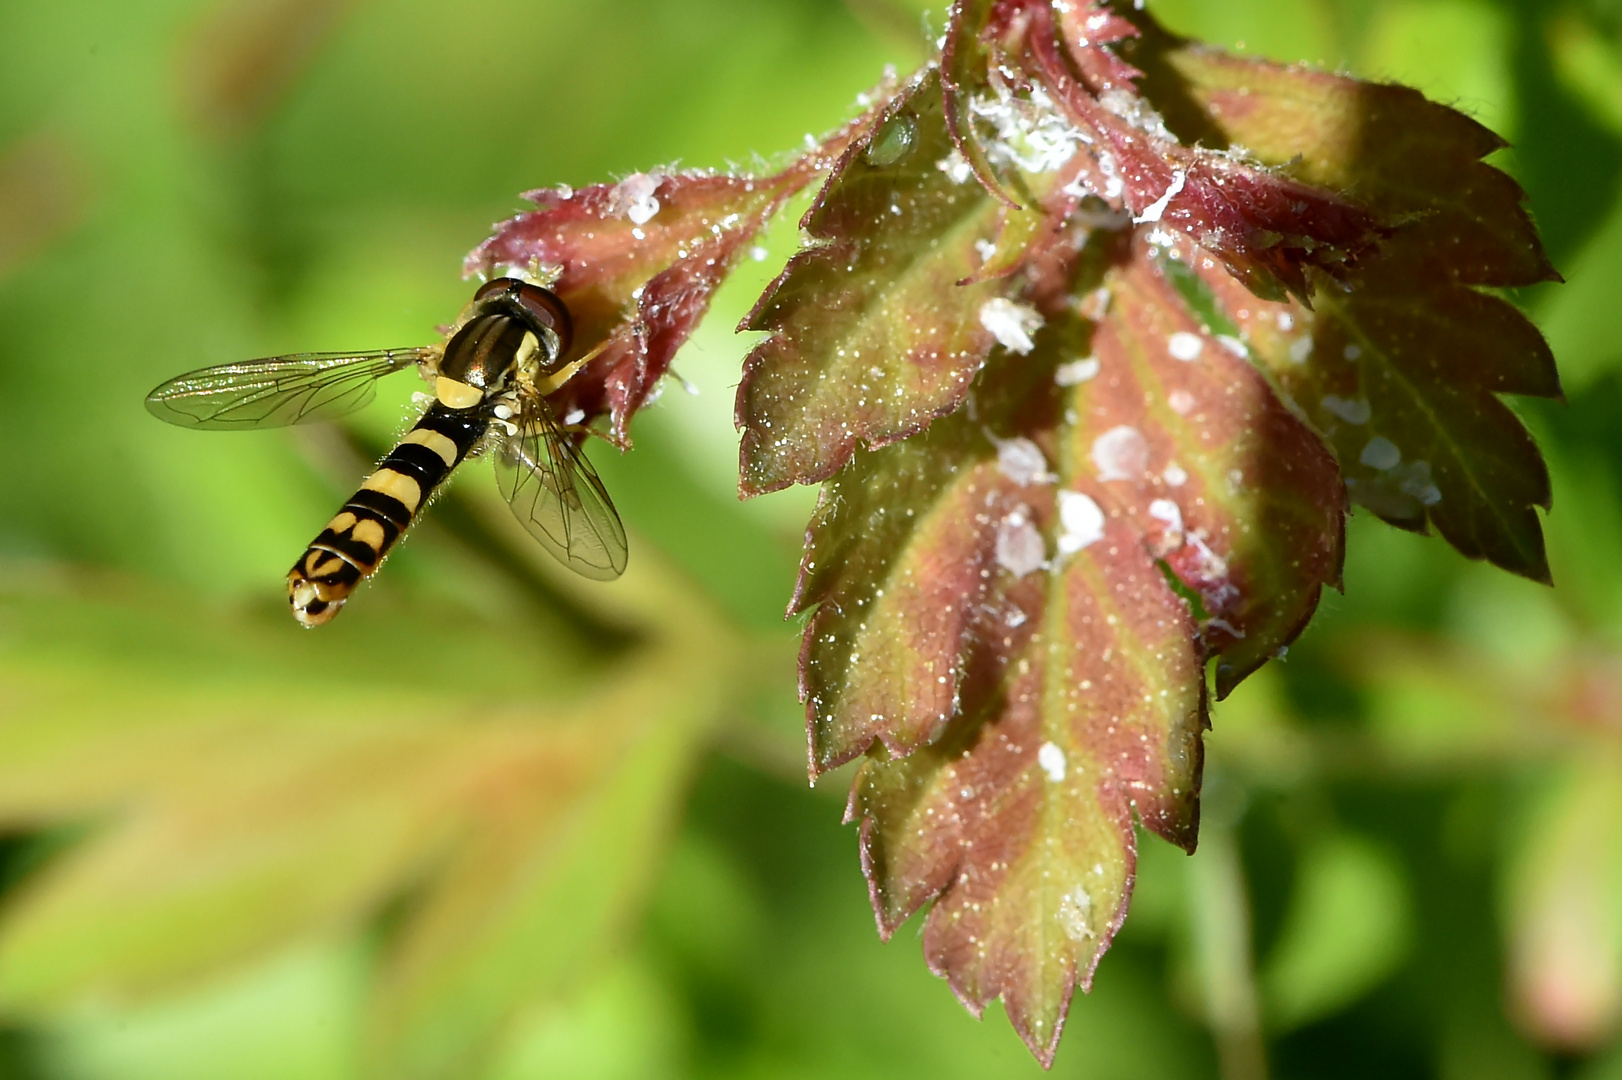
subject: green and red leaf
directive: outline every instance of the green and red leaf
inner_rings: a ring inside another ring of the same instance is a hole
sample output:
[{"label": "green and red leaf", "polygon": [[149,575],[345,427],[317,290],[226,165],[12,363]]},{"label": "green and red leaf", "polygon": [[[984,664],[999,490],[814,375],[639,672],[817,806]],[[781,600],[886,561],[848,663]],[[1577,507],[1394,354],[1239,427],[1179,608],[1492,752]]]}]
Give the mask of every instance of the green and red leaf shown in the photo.
[{"label": "green and red leaf", "polygon": [[[1057,233],[1041,227],[1044,212],[1034,207],[1017,211],[969,180],[967,164],[957,171],[945,117],[939,73],[929,67],[894,100],[877,126],[850,147],[801,224],[811,244],[793,258],[743,326],[771,333],[748,357],[738,395],[741,491],[754,494],[826,479],[846,464],[860,441],[874,448],[907,437],[958,406],[996,340],[981,311],[1018,290],[1006,277]],[[1047,187],[1056,188],[1064,173],[1053,172]]]},{"label": "green and red leaf", "polygon": [[1001,352],[977,382],[973,405],[911,439],[865,454],[829,482],[811,531],[796,608],[815,606],[801,654],[814,775],[868,751],[852,798],[881,929],[886,933],[931,900],[925,952],[973,1010],[998,997],[1038,1056],[1048,1057],[1073,986],[1085,984],[1125,911],[1136,852],[1131,819],[1191,850],[1196,837],[1207,658],[1217,656],[1220,685],[1232,684],[1294,638],[1340,569],[1343,495],[1334,461],[1313,433],[1278,402],[1261,373],[1213,339],[1204,337],[1141,241],[1105,235],[1110,310],[1096,325],[1055,310],[1030,357]]},{"label": "green and red leaf", "polygon": [[508,272],[556,278],[551,286],[568,307],[575,322],[574,356],[601,352],[550,399],[559,416],[578,411],[584,420],[608,414],[614,440],[624,447],[630,418],[651,399],[675,355],[707,311],[714,293],[753,241],[788,200],[838,160],[846,145],[869,130],[895,89],[888,80],[873,92],[869,109],[779,172],[768,176],[660,171],[633,174],[617,183],[536,190],[523,196],[540,208],[496,225],[496,233],[466,257],[464,273],[486,275]]},{"label": "green and red leaf", "polygon": [[1511,304],[1479,287],[1511,288],[1555,279],[1514,181],[1480,159],[1504,145],[1490,130],[1408,89],[1225,56],[1203,48],[1179,48],[1166,55],[1223,135],[1312,183],[1351,191],[1395,225],[1376,257],[1347,272],[1337,287],[1320,290],[1315,312],[1258,302],[1208,267],[1199,269],[1218,304],[1288,395],[1336,448],[1352,499],[1396,526],[1422,530],[1430,523],[1460,552],[1538,580],[1550,579],[1537,509],[1552,503],[1547,470],[1532,437],[1499,395],[1560,396],[1553,355],[1535,327]]},{"label": "green and red leaf", "polygon": [[824,481],[791,612],[809,612],[801,659],[812,777],[864,755],[850,800],[882,934],[928,905],[923,937],[928,960],[974,1012],[998,997],[1037,1057],[1050,1061],[1074,986],[1085,986],[1127,909],[1136,857],[1134,821],[1191,851],[1195,842],[1209,661],[1219,698],[1296,638],[1341,572],[1347,496],[1404,526],[1433,523],[1460,551],[1544,577],[1538,506],[1547,506],[1547,478],[1534,444],[1497,394],[1559,392],[1546,346],[1518,312],[1478,287],[1523,285],[1552,276],[1513,182],[1479,160],[1499,143],[1476,124],[1409,91],[1219,54],[1170,37],[1141,13],[1106,3],[958,0],[939,69],[927,67],[843,156],[804,223],[809,240],[744,325],[772,333],[750,356],[738,397],[743,492]]}]

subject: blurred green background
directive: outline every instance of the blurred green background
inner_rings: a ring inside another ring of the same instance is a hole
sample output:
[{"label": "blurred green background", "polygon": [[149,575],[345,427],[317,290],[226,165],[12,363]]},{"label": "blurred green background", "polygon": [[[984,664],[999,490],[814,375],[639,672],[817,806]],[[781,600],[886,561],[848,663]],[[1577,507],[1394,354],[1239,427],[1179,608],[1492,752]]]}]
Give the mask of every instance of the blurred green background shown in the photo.
[{"label": "blurred green background", "polygon": [[[396,387],[345,428],[218,436],[163,427],[140,408],[150,386],[185,369],[281,351],[420,344],[461,307],[460,258],[533,187],[604,180],[659,164],[757,165],[840,123],[887,62],[907,71],[924,55],[923,0],[62,0],[0,5],[0,965],[0,1077],[87,1080],[340,1080],[352,1077],[1034,1077],[1040,1072],[995,1008],[976,1023],[924,968],[912,928],[877,942],[837,776],[808,792],[793,674],[796,628],[781,621],[813,492],[736,503],[731,398],[746,341],[730,333],[774,265],[747,263],[676,365],[697,395],[674,390],[636,421],[634,454],[594,454],[633,534],[632,573],[614,587],[570,581],[519,535],[475,465],[339,622],[306,635],[286,616],[281,581],[290,563],[400,425],[413,385]],[[1463,561],[1440,543],[1353,520],[1346,582],[1299,644],[1215,711],[1200,855],[1146,841],[1135,908],[1090,997],[1077,999],[1053,1074],[1092,1078],[1279,1077],[1622,1078],[1622,454],[1622,189],[1622,3],[1617,0],[1150,0],[1172,28],[1258,54],[1412,83],[1484,120],[1516,143],[1498,162],[1522,180],[1566,285],[1521,296],[1556,345],[1570,402],[1523,406],[1556,474],[1552,592]],[[778,257],[794,244],[792,221],[769,237]]]}]

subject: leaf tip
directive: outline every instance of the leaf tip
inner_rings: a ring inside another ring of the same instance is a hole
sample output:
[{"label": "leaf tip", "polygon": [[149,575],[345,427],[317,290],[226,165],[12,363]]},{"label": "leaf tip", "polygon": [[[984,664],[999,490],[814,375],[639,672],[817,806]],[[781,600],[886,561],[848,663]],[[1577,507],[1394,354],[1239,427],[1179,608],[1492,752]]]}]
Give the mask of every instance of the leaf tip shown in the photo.
[{"label": "leaf tip", "polygon": [[[1042,1069],[1050,1071],[1053,1065],[1077,984],[1073,982],[1064,990],[1051,1024],[1051,1032],[1041,1031],[1049,1025],[1045,1017],[1029,1017],[1005,1003],[1005,1009],[1017,1033]],[[1086,979],[1090,982],[1090,968]]]}]

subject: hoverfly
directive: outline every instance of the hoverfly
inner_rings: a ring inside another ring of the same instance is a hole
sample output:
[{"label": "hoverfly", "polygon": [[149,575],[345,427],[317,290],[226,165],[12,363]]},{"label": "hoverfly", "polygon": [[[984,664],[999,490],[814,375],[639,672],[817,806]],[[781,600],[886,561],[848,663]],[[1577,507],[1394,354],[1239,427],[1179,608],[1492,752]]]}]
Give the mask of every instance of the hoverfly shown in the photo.
[{"label": "hoverfly", "polygon": [[288,596],[293,615],[307,628],[330,622],[362,580],[370,576],[451,472],[469,455],[493,456],[499,487],[520,522],[550,552],[571,569],[593,580],[612,580],[624,572],[628,550],[625,530],[601,481],[579,447],[575,432],[559,422],[546,400],[592,357],[563,364],[573,336],[569,311],[554,293],[533,283],[502,276],[479,288],[442,343],[425,347],[352,353],[299,353],[207,368],[166,381],[146,396],[147,409],[161,420],[183,427],[212,430],[260,429],[329,419],[352,412],[372,400],[376,380],[415,365],[434,390],[433,401],[415,424],[314,540],[287,575]]}]

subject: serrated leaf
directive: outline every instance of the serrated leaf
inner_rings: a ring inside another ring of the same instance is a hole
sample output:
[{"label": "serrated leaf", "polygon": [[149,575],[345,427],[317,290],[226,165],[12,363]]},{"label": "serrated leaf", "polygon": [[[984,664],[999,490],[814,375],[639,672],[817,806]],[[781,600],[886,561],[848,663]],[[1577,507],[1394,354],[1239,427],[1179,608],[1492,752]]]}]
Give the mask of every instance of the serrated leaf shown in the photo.
[{"label": "serrated leaf", "polygon": [[[1314,187],[1267,168],[1234,146],[1219,151],[1180,141],[1170,128],[1155,95],[1156,88],[1177,103],[1176,88],[1152,80],[1105,45],[1117,44],[1136,59],[1140,28],[1102,3],[1056,7],[1045,0],[1000,0],[991,16],[993,30],[1001,35],[998,74],[1012,64],[1021,76],[1045,90],[1074,126],[1073,136],[1097,165],[1078,178],[1096,196],[1131,213],[1135,222],[1185,229],[1257,294],[1309,296],[1308,268],[1336,275],[1370,250],[1382,232],[1370,210],[1338,193]],[[1138,14],[1154,42],[1164,37],[1144,15]]]},{"label": "serrated leaf", "polygon": [[618,183],[527,193],[542,209],[510,219],[466,259],[466,273],[495,274],[507,267],[562,268],[553,288],[568,306],[575,323],[577,356],[599,347],[603,352],[553,397],[559,415],[578,410],[590,417],[609,413],[616,438],[624,444],[629,418],[641,407],[706,309],[712,294],[747,244],[807,177],[793,172],[769,178],[699,174],[636,174]]},{"label": "serrated leaf", "polygon": [[[1347,489],[1394,520],[1393,493],[1421,508],[1459,548],[1525,571],[1542,565],[1536,506],[1548,490],[1536,450],[1494,393],[1556,391],[1547,350],[1523,318],[1476,286],[1525,284],[1549,274],[1513,183],[1478,160],[1496,144],[1483,130],[1412,93],[1217,55],[1169,37],[1144,15],[1105,4],[956,3],[939,78],[929,69],[894,104],[873,138],[904,124],[939,172],[983,181],[966,193],[919,165],[894,176],[851,148],[806,223],[815,243],[787,269],[748,325],[776,333],[753,353],[739,399],[744,493],[827,477],[791,611],[811,611],[801,655],[813,777],[866,753],[850,799],[882,934],[927,905],[925,954],[974,1012],[998,997],[1034,1054],[1049,1062],[1075,985],[1085,985],[1126,910],[1136,852],[1132,820],[1191,850],[1196,836],[1207,659],[1220,696],[1291,642],[1340,575]],[[1025,192],[1023,162],[1036,151],[1064,165],[1064,182],[1022,223],[998,199]],[[1021,301],[1027,314],[1000,354],[973,338],[975,317]],[[1344,432],[1372,419],[1406,433],[1406,456],[1389,437],[1348,446]],[[967,246],[987,247],[995,216],[1001,248],[972,276]],[[926,224],[913,233],[884,217],[885,204]],[[1443,486],[1472,493],[1479,507],[1436,495]],[[986,295],[992,269],[1011,275],[1002,293]],[[970,393],[960,387],[989,356]]]},{"label": "serrated leaf", "polygon": [[851,798],[881,929],[887,933],[929,901],[925,954],[974,1011],[1000,995],[1013,1023],[1040,1058],[1050,1058],[1073,986],[1085,984],[1125,911],[1135,853],[1132,819],[1189,850],[1195,844],[1207,656],[1218,656],[1219,687],[1229,687],[1297,635],[1341,563],[1342,495],[1335,463],[1314,434],[1281,405],[1255,368],[1200,331],[1148,250],[1105,235],[1103,283],[1112,301],[1098,326],[1054,310],[1031,357],[995,360],[976,385],[972,406],[902,443],[864,454],[828,483],[810,534],[796,608],[815,607],[801,657],[814,775],[868,751]]},{"label": "serrated leaf", "polygon": [[1003,6],[1011,11],[1024,11],[1027,18],[1053,24],[1077,68],[1083,82],[1098,92],[1105,93],[1117,89],[1133,90],[1143,73],[1116,50],[1108,48],[1138,37],[1143,32],[1130,19],[1114,11],[1105,0],[1089,0],[1085,3],[1054,4],[1052,16],[1028,0],[1002,0]]},{"label": "serrated leaf", "polygon": [[1524,206],[1525,194],[1511,177],[1481,160],[1507,144],[1477,121],[1408,87],[1366,82],[1340,75],[1228,54],[1217,49],[1169,40],[1162,34],[1146,46],[1198,107],[1198,115],[1208,135],[1244,148],[1258,160],[1301,182],[1332,191],[1347,191],[1395,225],[1415,223],[1424,255],[1456,282],[1487,286],[1525,285],[1556,278]]},{"label": "serrated leaf", "polygon": [[[1115,214],[1190,231],[1253,289],[1306,295],[1308,269],[1340,270],[1363,255],[1381,234],[1374,217],[1358,204],[1232,155],[1179,144],[1149,100],[1119,84],[1136,70],[1095,56],[1098,86],[1077,81],[1063,50],[1085,59],[1132,28],[1110,12],[1092,9],[1085,26],[1100,18],[1100,40],[1061,41],[1052,6],[1032,0],[956,4],[947,41],[949,74],[928,66],[892,104],[879,125],[851,146],[803,223],[811,242],[764,296],[745,327],[773,334],[750,355],[739,392],[740,489],[746,495],[824,479],[843,465],[860,442],[874,449],[908,436],[955,407],[993,345],[983,305],[1050,294],[1075,252],[1071,236]],[[1011,187],[1028,206],[1017,211],[1003,201]],[[1022,278],[997,287],[990,279],[1023,271]],[[995,65],[976,74],[975,62]],[[977,171],[983,184],[965,183]]]},{"label": "serrated leaf", "polygon": [[[1134,861],[1133,810],[1153,829],[1191,848],[1196,820],[1204,698],[1201,648],[1191,613],[1125,519],[1098,520],[1099,535],[1081,551],[1062,555],[1042,533],[1060,531],[1058,494],[1051,483],[1020,484],[1008,475],[997,449],[965,417],[939,422],[920,440],[949,461],[925,523],[897,544],[896,558],[870,594],[824,603],[807,635],[811,680],[846,663],[850,690],[886,683],[885,664],[837,650],[848,610],[866,607],[869,620],[899,606],[925,617],[927,604],[914,602],[910,567],[938,563],[964,585],[953,601],[968,623],[944,651],[924,620],[907,639],[955,680],[951,715],[933,742],[904,758],[882,755],[862,765],[849,814],[863,821],[863,853],[881,929],[887,935],[923,904],[934,901],[924,931],[925,956],[974,1012],[1000,996],[1014,1026],[1043,1060],[1049,1060],[1073,987],[1086,981],[1124,914]],[[839,515],[844,489],[907,474],[909,444],[864,455],[832,485],[820,526],[830,536],[867,525]],[[846,695],[812,695],[812,730],[845,739],[874,718],[838,714]],[[1054,561],[1054,570],[1033,569],[1010,550],[1032,535]],[[872,564],[891,537],[855,540]],[[1078,483],[1104,498],[1101,486],[1071,475],[1067,462],[1060,471],[1062,485]],[[1051,446],[1064,432],[1028,430]],[[1036,376],[1051,379],[1051,355]]]},{"label": "serrated leaf", "polygon": [[[1135,518],[1171,571],[1199,597],[1205,615],[1204,638],[1216,658],[1216,688],[1220,698],[1297,637],[1314,613],[1323,585],[1339,585],[1344,551],[1344,497],[1337,463],[1317,435],[1283,404],[1234,341],[1212,334],[1182,302],[1146,238],[1138,237],[1132,261],[1109,281],[1112,308],[1093,345],[1101,366],[1092,430],[1107,435],[1124,416],[1140,413],[1145,431],[1164,425],[1176,458],[1157,476],[1164,501],[1139,509]],[[1097,464],[1102,448],[1095,438],[1089,452]],[[1131,380],[1111,374],[1122,365],[1132,372]]]},{"label": "serrated leaf", "polygon": [[[1059,234],[1031,226],[1050,214],[1038,206],[1015,212],[965,175],[954,175],[939,73],[930,66],[896,98],[872,132],[852,145],[801,224],[812,244],[792,259],[743,326],[772,333],[747,358],[737,403],[741,492],[756,494],[825,479],[847,463],[859,442],[876,448],[906,437],[957,406],[997,340],[982,320],[983,305],[1018,293],[1018,283],[1002,280]],[[1057,169],[1042,179],[1050,195],[1069,177]]]},{"label": "serrated leaf", "polygon": [[1319,291],[1316,312],[1258,302],[1208,267],[1197,267],[1220,307],[1288,394],[1336,448],[1352,499],[1396,526],[1419,529],[1431,524],[1462,553],[1541,581],[1550,579],[1537,509],[1552,502],[1547,469],[1531,436],[1498,395],[1560,396],[1553,356],[1533,325],[1509,303],[1477,288],[1526,286],[1555,277],[1524,208],[1524,195],[1514,181],[1479,159],[1504,144],[1479,124],[1410,90],[1186,48],[1166,54],[1224,136],[1315,184],[1352,192],[1396,225],[1377,256],[1343,275],[1341,285]]},{"label": "serrated leaf", "polygon": [[616,442],[626,446],[628,421],[649,399],[679,349],[702,319],[716,290],[748,246],[790,198],[837,161],[847,144],[868,130],[895,90],[888,80],[872,93],[869,109],[776,174],[760,176],[656,170],[627,177],[618,183],[532,191],[523,196],[541,208],[499,223],[494,234],[465,258],[466,274],[551,272],[558,275],[553,288],[567,305],[575,324],[574,358],[601,350],[586,368],[549,399],[559,416],[578,410],[587,418],[608,414]]}]

